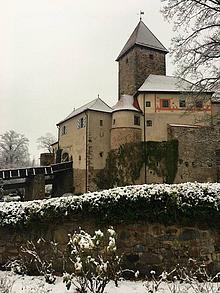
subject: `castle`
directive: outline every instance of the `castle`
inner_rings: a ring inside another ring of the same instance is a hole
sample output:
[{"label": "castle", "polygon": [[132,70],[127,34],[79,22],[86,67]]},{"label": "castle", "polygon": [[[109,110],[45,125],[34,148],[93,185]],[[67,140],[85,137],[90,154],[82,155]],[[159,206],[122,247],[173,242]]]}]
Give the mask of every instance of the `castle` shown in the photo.
[{"label": "castle", "polygon": [[[75,110],[57,124],[58,128],[58,142],[52,145],[58,161],[73,160],[74,188],[76,193],[98,190],[96,175],[109,177],[108,173],[102,174],[101,170],[106,170],[106,163],[114,163],[108,154],[118,153],[125,146],[139,146],[139,156],[144,149],[143,164],[138,163],[139,171],[132,180],[127,179],[126,184],[139,183],[155,183],[166,182],[163,169],[170,164],[169,169],[175,170],[172,182],[199,181],[218,181],[219,171],[219,133],[217,128],[212,126],[219,124],[215,117],[220,108],[219,99],[213,98],[213,91],[200,94],[191,91],[191,82],[175,77],[166,75],[166,58],[167,50],[141,20],[138,24],[120,53],[116,60],[119,66],[118,76],[119,92],[118,102],[112,107],[108,106],[102,99],[98,98]],[[136,163],[140,160],[129,148],[124,158],[124,163],[127,167],[117,165],[115,172],[131,173],[133,167],[127,161]],[[165,143],[175,141],[178,153],[174,159],[170,157],[169,148]],[[147,153],[146,148],[153,152],[155,148],[159,150],[152,167],[152,157]],[[163,158],[160,150],[164,149],[164,145],[166,150]]]}]

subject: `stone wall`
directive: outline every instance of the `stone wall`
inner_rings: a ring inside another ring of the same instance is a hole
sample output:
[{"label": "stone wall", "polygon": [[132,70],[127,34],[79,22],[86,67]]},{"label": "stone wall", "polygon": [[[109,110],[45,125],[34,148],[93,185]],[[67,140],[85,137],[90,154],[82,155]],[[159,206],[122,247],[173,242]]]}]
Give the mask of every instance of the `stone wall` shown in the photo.
[{"label": "stone wall", "polygon": [[141,129],[135,128],[125,127],[121,127],[119,128],[112,128],[111,131],[111,149],[117,149],[122,145],[126,144],[127,143],[131,143],[140,142],[142,137],[142,134]]},{"label": "stone wall", "polygon": [[[153,269],[158,273],[162,270],[166,268],[170,270],[176,263],[186,263],[189,257],[206,262],[210,270],[214,272],[220,270],[220,237],[219,230],[211,228],[205,225],[200,227],[193,225],[190,227],[176,226],[178,225],[167,226],[157,223],[145,223],[128,224],[119,224],[114,226],[118,236],[117,245],[120,253],[124,253],[124,267],[128,268],[137,269],[142,273],[146,273]],[[21,230],[18,229],[0,228],[0,264],[3,265],[10,259],[17,258],[22,245],[25,245],[27,240],[37,241],[41,237],[59,242],[59,247],[65,249],[68,238],[68,233],[72,233],[77,229],[79,225],[88,232],[93,233],[95,229],[103,229],[107,228],[96,224],[95,219],[82,219],[82,217],[76,217],[71,219],[67,222],[57,221],[57,223],[36,223],[36,226]],[[56,269],[59,270],[58,266]]]},{"label": "stone wall", "polygon": [[217,155],[216,153],[219,148],[220,150],[219,137],[219,133],[217,128],[209,127],[199,127],[191,126],[193,127],[185,126],[168,126],[168,139],[178,139],[179,143],[179,151],[178,170],[176,175],[175,182],[178,183],[190,181],[205,182],[215,182],[219,180],[218,175]]},{"label": "stone wall", "polygon": [[119,60],[119,98],[123,94],[133,95],[143,83],[149,74],[166,75],[165,53],[148,48],[140,46],[136,46],[132,49]]}]

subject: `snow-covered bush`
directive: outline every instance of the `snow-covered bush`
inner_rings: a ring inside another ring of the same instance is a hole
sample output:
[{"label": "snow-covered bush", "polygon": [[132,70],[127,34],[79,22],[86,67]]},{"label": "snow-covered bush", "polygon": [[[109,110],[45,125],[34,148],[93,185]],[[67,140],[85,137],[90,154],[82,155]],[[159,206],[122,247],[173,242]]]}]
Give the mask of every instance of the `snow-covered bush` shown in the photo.
[{"label": "snow-covered bush", "polygon": [[98,293],[103,293],[106,286],[112,279],[116,285],[120,276],[120,264],[121,258],[116,253],[116,234],[112,227],[104,234],[101,230],[95,231],[93,236],[80,229],[79,232],[75,232],[73,235],[69,235],[69,241],[68,245],[69,251],[69,259],[72,264],[71,273],[64,273],[63,280],[66,284],[67,290],[73,284],[78,291],[77,292],[83,293],[87,292]]},{"label": "snow-covered bush", "polygon": [[171,223],[186,222],[199,221],[218,225],[219,221],[220,193],[220,183],[185,183],[181,184],[157,184],[120,187],[108,190],[84,194],[80,196],[68,195],[70,196],[25,202],[20,202],[0,203],[0,226],[22,226],[35,223],[60,221],[61,219],[70,218],[75,215],[79,215],[88,217],[93,216],[97,221],[112,224],[122,222],[130,222],[139,220],[152,221],[158,221],[169,224]]},{"label": "snow-covered bush", "polygon": [[[20,264],[19,268],[21,267],[26,269],[26,273],[33,274],[36,272],[40,275],[44,276],[46,282],[51,284],[55,282],[54,267],[55,262],[58,263],[58,259],[61,253],[57,248],[58,244],[55,242],[47,241],[41,237],[37,242],[28,241],[26,245],[21,248],[20,259],[16,263]],[[12,266],[15,267],[17,270],[17,266]],[[13,271],[18,272],[14,270],[13,270]]]},{"label": "snow-covered bush", "polygon": [[196,260],[189,259],[187,266],[181,266],[177,265],[171,272],[163,271],[162,274],[157,277],[155,272],[153,269],[150,273],[150,277],[143,283],[147,293],[155,293],[159,292],[163,293],[184,293],[188,292],[193,293],[216,293],[220,292],[220,273],[215,274],[217,275],[211,276],[209,275],[204,264],[198,264]]}]

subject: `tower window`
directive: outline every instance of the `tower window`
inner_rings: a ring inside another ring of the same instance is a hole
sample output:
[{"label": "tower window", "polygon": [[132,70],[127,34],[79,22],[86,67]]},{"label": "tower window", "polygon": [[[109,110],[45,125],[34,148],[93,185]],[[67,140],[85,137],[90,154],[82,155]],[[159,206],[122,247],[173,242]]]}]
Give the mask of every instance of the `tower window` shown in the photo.
[{"label": "tower window", "polygon": [[152,54],[150,54],[149,57],[152,61],[154,59],[154,55]]},{"label": "tower window", "polygon": [[128,58],[126,58],[126,63],[128,63]]},{"label": "tower window", "polygon": [[151,102],[150,101],[146,101],[146,107],[151,107]]},{"label": "tower window", "polygon": [[101,152],[99,153],[100,157],[103,157],[103,152]]},{"label": "tower window", "polygon": [[100,126],[103,126],[103,120],[100,120]]},{"label": "tower window", "polygon": [[134,115],[134,125],[140,125],[140,116]]},{"label": "tower window", "polygon": [[115,125],[115,119],[113,119],[113,125]]},{"label": "tower window", "polygon": [[79,155],[79,161],[81,161],[81,155]]},{"label": "tower window", "polygon": [[147,128],[148,127],[152,127],[152,120],[147,120],[146,123]]}]

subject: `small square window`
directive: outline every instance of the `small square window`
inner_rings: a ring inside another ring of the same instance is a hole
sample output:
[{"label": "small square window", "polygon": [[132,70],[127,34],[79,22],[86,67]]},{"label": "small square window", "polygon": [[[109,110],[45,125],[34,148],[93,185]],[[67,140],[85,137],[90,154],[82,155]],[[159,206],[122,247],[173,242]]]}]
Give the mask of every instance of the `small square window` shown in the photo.
[{"label": "small square window", "polygon": [[146,123],[147,128],[148,127],[152,127],[152,120],[147,120]]},{"label": "small square window", "polygon": [[195,102],[196,108],[201,108],[199,109],[203,108],[203,101],[202,100],[198,100]]},{"label": "small square window", "polygon": [[101,152],[99,153],[100,157],[103,157],[103,152]]},{"label": "small square window", "polygon": [[103,120],[100,120],[100,126],[103,126]]},{"label": "small square window", "polygon": [[154,59],[154,55],[152,54],[149,55],[149,56],[152,61]]},{"label": "small square window", "polygon": [[167,99],[163,99],[162,102],[162,108],[169,108],[170,106],[170,100]]},{"label": "small square window", "polygon": [[185,108],[186,106],[186,100],[184,98],[180,98],[179,101],[179,107],[181,108]]},{"label": "small square window", "polygon": [[134,125],[140,125],[140,116],[134,115]]},{"label": "small square window", "polygon": [[146,107],[151,107],[151,102],[150,101],[146,101]]}]

